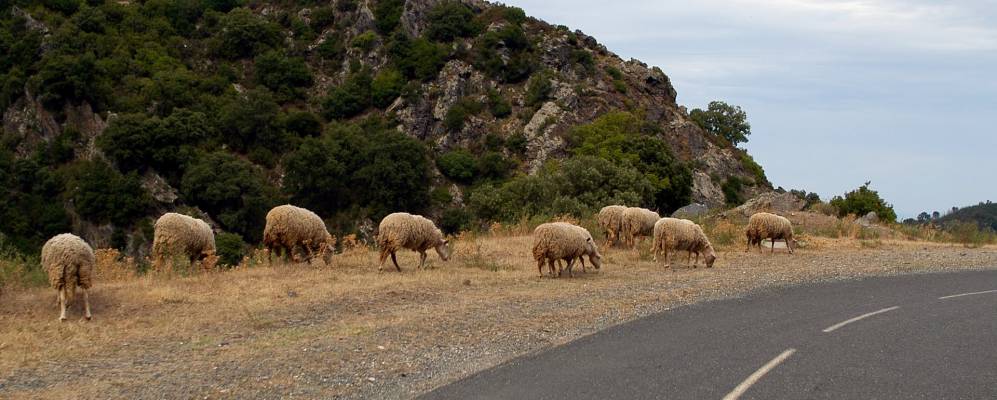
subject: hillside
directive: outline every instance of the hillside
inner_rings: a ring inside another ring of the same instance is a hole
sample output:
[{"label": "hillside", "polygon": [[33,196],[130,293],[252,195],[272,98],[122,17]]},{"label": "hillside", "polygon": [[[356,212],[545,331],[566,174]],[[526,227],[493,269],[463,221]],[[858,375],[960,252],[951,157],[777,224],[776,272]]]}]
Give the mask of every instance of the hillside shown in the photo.
[{"label": "hillside", "polygon": [[993,231],[997,231],[997,203],[993,203],[988,201],[988,202],[966,207],[955,209],[951,212],[944,215],[935,222],[944,226],[949,225],[955,222],[971,222],[977,224],[980,229],[989,229]]},{"label": "hillside", "polygon": [[613,201],[670,211],[696,200],[716,207],[725,203],[724,184],[751,194],[771,188],[759,166],[743,151],[701,130],[675,101],[677,94],[665,72],[635,60],[624,61],[588,35],[527,17],[523,10],[477,1],[394,0],[280,1],[200,0],[99,1],[49,0],[0,2],[0,107],[3,111],[3,135],[0,144],[0,240],[22,251],[33,252],[50,235],[72,229],[98,247],[113,246],[139,256],[149,247],[153,218],[167,210],[203,215],[221,232],[220,245],[238,248],[258,241],[267,209],[288,201],[317,211],[338,234],[370,235],[377,219],[390,211],[407,210],[432,215],[448,231],[533,216],[588,213]]}]

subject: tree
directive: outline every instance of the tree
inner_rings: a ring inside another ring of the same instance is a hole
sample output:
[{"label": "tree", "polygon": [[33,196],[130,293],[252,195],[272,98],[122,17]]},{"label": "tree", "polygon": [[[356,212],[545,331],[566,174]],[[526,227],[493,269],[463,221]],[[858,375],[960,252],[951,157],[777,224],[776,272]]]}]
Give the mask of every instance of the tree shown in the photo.
[{"label": "tree", "polygon": [[925,223],[930,222],[931,218],[931,215],[925,211],[922,211],[917,217],[917,221],[921,223]]},{"label": "tree", "polygon": [[185,200],[209,213],[227,230],[238,233],[251,242],[258,242],[261,238],[267,211],[279,202],[279,196],[255,165],[228,153],[220,151],[201,155],[198,159],[184,174],[180,187]]},{"label": "tree", "polygon": [[880,220],[887,222],[896,222],[897,216],[891,205],[881,198],[878,192],[870,189],[869,186],[872,182],[867,182],[857,189],[849,192],[843,196],[836,196],[829,203],[838,209],[840,216],[845,216],[849,214],[853,214],[857,216],[863,216],[871,212],[875,212]]},{"label": "tree", "polygon": [[746,143],[751,132],[746,113],[738,106],[733,106],[721,101],[713,101],[709,103],[707,110],[693,109],[690,113],[690,118],[695,122],[703,129],[710,133],[726,140],[735,146],[741,143]]}]

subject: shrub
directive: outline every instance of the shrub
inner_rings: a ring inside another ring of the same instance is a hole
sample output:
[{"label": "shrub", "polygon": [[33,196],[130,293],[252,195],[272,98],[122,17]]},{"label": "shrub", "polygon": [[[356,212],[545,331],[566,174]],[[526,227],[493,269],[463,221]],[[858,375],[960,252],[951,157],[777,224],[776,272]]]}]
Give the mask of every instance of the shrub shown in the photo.
[{"label": "shrub", "polygon": [[443,42],[450,42],[457,38],[464,37],[470,37],[476,35],[480,28],[476,23],[473,12],[465,5],[457,1],[447,1],[437,5],[430,10],[427,16],[428,24],[426,31],[426,36],[431,40]]},{"label": "shrub", "polygon": [[495,118],[504,118],[512,114],[512,107],[508,100],[506,100],[498,90],[490,89],[488,92],[488,103],[489,111]]},{"label": "shrub", "polygon": [[515,162],[504,157],[501,153],[490,151],[483,154],[478,162],[478,174],[480,179],[489,180],[503,180],[509,176],[516,166]]},{"label": "shrub", "polygon": [[456,182],[466,184],[472,183],[476,176],[478,167],[476,159],[471,153],[464,149],[456,149],[443,154],[436,159],[436,164],[442,174],[448,178]]},{"label": "shrub", "polygon": [[393,65],[408,79],[414,79],[422,81],[427,81],[435,78],[440,70],[445,64],[450,50],[444,45],[434,43],[422,38],[410,39],[404,32],[396,32],[387,46],[387,53]]},{"label": "shrub", "polygon": [[324,39],[322,43],[317,46],[316,51],[323,59],[335,62],[339,62],[345,53],[345,48],[343,44],[341,36],[335,33],[329,33]]},{"label": "shrub", "polygon": [[266,213],[280,201],[276,191],[263,176],[262,171],[250,163],[231,154],[221,151],[201,155],[195,163],[187,170],[182,179],[180,190],[186,201],[209,213],[226,230],[237,233],[252,242],[258,242],[261,238]]},{"label": "shrub", "polygon": [[375,21],[375,25],[379,32],[386,34],[394,31],[400,22],[400,18],[404,9],[405,0],[378,0],[373,10]]},{"label": "shrub", "polygon": [[381,108],[387,108],[401,93],[405,86],[406,82],[403,76],[399,71],[392,69],[384,69],[377,74],[373,79],[371,85],[371,99],[374,106]]},{"label": "shrub", "polygon": [[217,254],[220,264],[230,266],[238,266],[246,252],[248,245],[239,234],[225,232],[219,232],[215,237]]},{"label": "shrub", "polygon": [[506,141],[506,149],[515,154],[521,155],[525,155],[528,145],[528,140],[526,136],[522,133],[515,133],[509,137]]},{"label": "shrub", "polygon": [[721,101],[713,101],[709,103],[707,110],[693,109],[689,114],[691,119],[704,130],[727,141],[731,144],[735,146],[741,143],[746,143],[750,134],[750,125],[747,121],[747,114],[738,106],[733,106]]},{"label": "shrub", "polygon": [[529,107],[537,108],[549,99],[553,91],[553,85],[548,74],[539,74],[531,78],[527,85],[525,96],[525,104]]},{"label": "shrub", "polygon": [[274,149],[279,148],[285,144],[285,134],[279,125],[279,115],[280,107],[267,89],[254,89],[246,92],[245,98],[235,97],[227,98],[218,111],[218,125],[221,129],[221,139],[235,149],[247,152],[255,147],[262,147]]},{"label": "shrub", "polygon": [[356,0],[337,0],[336,5],[337,9],[342,12],[348,12],[356,10],[358,5]]},{"label": "shrub", "polygon": [[255,57],[255,78],[257,83],[265,86],[283,98],[290,99],[302,97],[304,93],[301,89],[312,85],[313,81],[312,74],[302,58],[298,57],[290,57],[282,52],[272,50]]},{"label": "shrub", "polygon": [[[536,70],[539,63],[533,52],[533,47],[525,33],[518,25],[508,25],[496,31],[490,31],[480,35],[474,46],[473,63],[476,68],[491,77],[505,83],[517,83],[527,79]],[[500,56],[500,50],[509,50]]]},{"label": "shrub", "polygon": [[756,185],[763,185],[768,184],[768,180],[762,167],[745,151],[740,153],[740,158],[743,168],[753,176]]},{"label": "shrub", "polygon": [[216,54],[225,58],[234,59],[252,56],[258,53],[264,49],[278,46],[281,40],[279,26],[254,15],[251,11],[245,8],[236,8],[226,14],[219,22],[219,26],[216,30],[213,47]]},{"label": "shrub", "polygon": [[310,16],[311,22],[311,27],[316,31],[320,31],[334,22],[335,16],[335,10],[331,7],[318,7],[313,9]]},{"label": "shrub", "polygon": [[843,196],[836,196],[829,202],[832,206],[836,207],[841,217],[851,214],[858,216],[863,216],[871,212],[875,212],[881,221],[893,223],[896,222],[896,215],[892,206],[879,196],[878,192],[870,189],[869,186],[872,182],[867,182],[855,190],[849,192]]},{"label": "shrub", "polygon": [[725,197],[725,202],[727,206],[732,207],[742,204],[744,200],[742,192],[743,190],[743,182],[738,176],[729,176],[721,186],[723,192]]},{"label": "shrub", "polygon": [[377,37],[375,33],[370,31],[367,31],[353,38],[351,45],[353,47],[367,52],[371,51],[374,47],[376,43]]},{"label": "shrub", "polygon": [[444,210],[439,220],[440,228],[444,234],[449,235],[457,234],[468,229],[471,225],[473,214],[465,208],[449,208]]},{"label": "shrub", "polygon": [[360,70],[362,71],[351,74],[342,85],[332,88],[322,102],[323,114],[328,120],[348,118],[358,115],[366,110],[371,104],[371,90],[372,78],[368,70]]},{"label": "shrub", "polygon": [[67,200],[71,201],[76,212],[85,219],[97,223],[113,223],[119,225],[129,225],[132,221],[146,212],[151,204],[151,199],[142,187],[138,176],[134,174],[124,176],[102,161],[83,161],[71,166],[66,172],[66,192]]},{"label": "shrub", "polygon": [[444,125],[451,131],[459,131],[464,128],[464,124],[468,117],[479,113],[482,109],[481,103],[469,98],[462,98],[448,110],[444,118]]},{"label": "shrub", "polygon": [[318,116],[308,111],[297,110],[293,110],[284,115],[283,121],[284,126],[287,131],[294,134],[299,137],[314,136],[321,134],[322,128],[322,124]]}]

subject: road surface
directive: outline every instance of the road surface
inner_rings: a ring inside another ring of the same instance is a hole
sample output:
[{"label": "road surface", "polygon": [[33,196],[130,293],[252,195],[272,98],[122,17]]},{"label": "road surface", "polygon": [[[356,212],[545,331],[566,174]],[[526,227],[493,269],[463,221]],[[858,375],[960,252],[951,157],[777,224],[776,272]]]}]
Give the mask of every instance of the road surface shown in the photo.
[{"label": "road surface", "polygon": [[997,399],[997,271],[913,275],[792,287],[759,292],[747,297],[688,306],[624,324],[541,353],[520,358],[427,393],[422,399],[868,399]]}]

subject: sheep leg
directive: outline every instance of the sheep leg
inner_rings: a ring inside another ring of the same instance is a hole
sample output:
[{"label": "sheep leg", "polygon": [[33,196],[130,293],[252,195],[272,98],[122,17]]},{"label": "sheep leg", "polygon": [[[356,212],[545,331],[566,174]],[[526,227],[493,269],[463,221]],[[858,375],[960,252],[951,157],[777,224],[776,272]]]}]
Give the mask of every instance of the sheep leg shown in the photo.
[{"label": "sheep leg", "polygon": [[669,257],[669,252],[667,247],[664,247],[663,250],[664,253],[665,267],[671,269],[673,273],[674,271],[673,267],[672,269],[671,267]]},{"label": "sheep leg", "polygon": [[549,259],[548,262],[548,269],[552,278],[555,278],[559,276],[559,271],[555,272],[555,264],[558,260]]},{"label": "sheep leg", "polygon": [[567,263],[567,264],[566,268],[569,273],[569,277],[573,278],[572,269],[573,265],[575,261],[575,258],[571,258]]},{"label": "sheep leg", "polygon": [[419,269],[423,269],[424,268],[424,264],[427,257],[427,253],[426,255],[425,251],[420,251],[420,262]]},{"label": "sheep leg", "polygon": [[698,253],[700,252],[696,252],[695,255],[696,255],[695,260],[695,262],[693,264],[693,268],[697,268],[698,260],[700,254]]},{"label": "sheep leg", "polygon": [[538,263],[538,270],[540,279],[542,279],[543,273],[543,271],[544,259],[542,258],[537,261]]},{"label": "sheep leg", "polygon": [[774,254],[774,250],[775,240],[777,239],[773,238],[771,240],[771,249],[770,253],[773,254]]},{"label": "sheep leg", "polygon": [[396,259],[396,255],[394,251],[393,251],[390,253],[391,259],[396,268],[398,272],[401,272],[400,266],[398,264]]},{"label": "sheep leg", "polygon": [[585,265],[584,256],[580,256],[579,259],[581,263],[583,269],[583,273],[587,273]]},{"label": "sheep leg", "polygon": [[789,243],[789,239],[785,239],[787,246],[788,249],[790,254],[793,254],[794,252],[794,250],[790,242]]},{"label": "sheep leg", "polygon": [[61,311],[59,319],[61,323],[67,319],[66,313],[67,315],[66,294],[66,290],[64,287],[59,293],[59,302]]},{"label": "sheep leg", "polygon": [[89,297],[89,290],[85,288],[83,288],[83,294],[85,313],[85,319],[89,321],[90,320],[92,319],[92,316],[90,308]]}]

